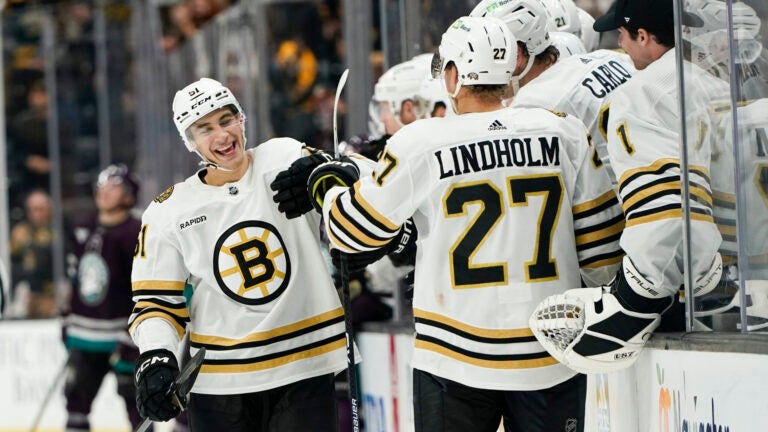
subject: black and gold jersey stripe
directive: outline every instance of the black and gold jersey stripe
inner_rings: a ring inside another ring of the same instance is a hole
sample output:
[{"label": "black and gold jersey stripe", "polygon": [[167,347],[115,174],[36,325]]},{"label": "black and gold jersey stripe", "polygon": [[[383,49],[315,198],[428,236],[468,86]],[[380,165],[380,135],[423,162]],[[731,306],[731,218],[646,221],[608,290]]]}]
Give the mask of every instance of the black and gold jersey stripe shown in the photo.
[{"label": "black and gold jersey stripe", "polygon": [[[195,348],[205,347],[208,352],[222,354],[209,356],[205,361],[201,373],[226,373],[249,372],[279,367],[289,363],[321,355],[346,346],[344,328],[337,325],[335,330],[330,327],[343,323],[344,318],[342,307],[316,316],[263,332],[253,333],[240,338],[231,338],[198,334],[193,331],[190,335],[190,345]],[[314,338],[302,338],[303,336],[317,332]],[[317,336],[323,330],[326,337],[319,339]]]},{"label": "black and gold jersey stripe", "polygon": [[435,328],[455,335],[460,338],[480,343],[498,346],[502,344],[529,343],[537,341],[529,328],[517,329],[493,329],[481,328],[466,324],[439,314],[415,309],[414,318],[417,325],[417,331],[415,344],[416,348],[431,351],[452,358],[461,362],[488,368],[503,369],[521,369],[543,367],[558,363],[544,350],[526,353],[499,353],[491,354],[474,351],[461,347],[425,333],[426,328]]},{"label": "black and gold jersey stripe", "polygon": [[378,212],[359,194],[359,181],[351,190],[350,194],[343,194],[336,197],[329,216],[329,235],[335,243],[350,251],[365,251],[379,248],[385,245],[393,238],[400,228]]}]

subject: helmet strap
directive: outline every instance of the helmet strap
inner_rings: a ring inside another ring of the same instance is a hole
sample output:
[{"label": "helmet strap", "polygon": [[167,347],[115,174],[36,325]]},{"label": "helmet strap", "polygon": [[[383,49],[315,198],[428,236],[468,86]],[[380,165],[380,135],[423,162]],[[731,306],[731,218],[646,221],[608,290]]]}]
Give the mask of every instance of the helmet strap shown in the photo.
[{"label": "helmet strap", "polygon": [[526,66],[522,72],[518,75],[512,77],[513,95],[517,94],[519,90],[520,86],[520,80],[529,72],[533,65],[535,58],[535,56],[530,52]]}]

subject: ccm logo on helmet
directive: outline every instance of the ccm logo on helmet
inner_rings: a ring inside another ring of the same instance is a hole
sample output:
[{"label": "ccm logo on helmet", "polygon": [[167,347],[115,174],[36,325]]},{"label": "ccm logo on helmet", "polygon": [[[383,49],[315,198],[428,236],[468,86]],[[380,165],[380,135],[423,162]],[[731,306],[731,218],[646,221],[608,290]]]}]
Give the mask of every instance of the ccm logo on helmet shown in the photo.
[{"label": "ccm logo on helmet", "polygon": [[195,108],[212,99],[212,96],[209,95],[203,99],[195,102],[196,103],[192,104],[191,109],[195,109]]},{"label": "ccm logo on helmet", "polygon": [[136,375],[135,377],[137,381],[140,374],[150,365],[158,362],[169,363],[170,358],[167,356],[153,356],[142,363],[137,369]]}]

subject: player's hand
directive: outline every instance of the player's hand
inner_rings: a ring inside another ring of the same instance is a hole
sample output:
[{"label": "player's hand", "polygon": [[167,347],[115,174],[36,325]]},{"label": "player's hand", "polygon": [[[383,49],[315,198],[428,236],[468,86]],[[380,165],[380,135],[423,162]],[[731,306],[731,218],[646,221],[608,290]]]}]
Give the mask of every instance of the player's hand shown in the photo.
[{"label": "player's hand", "polygon": [[626,256],[622,268],[609,286],[571,289],[562,294],[547,297],[537,306],[529,320],[529,325],[535,336],[547,351],[561,363],[580,373],[602,373],[623,369],[634,363],[645,344],[659,324],[662,312],[672,304],[672,297],[652,298],[640,295],[652,286],[634,267]]},{"label": "player's hand", "polygon": [[278,173],[275,179],[270,185],[271,189],[276,192],[272,199],[278,204],[278,210],[286,215],[289,219],[298,217],[304,215],[312,209],[312,205],[307,194],[307,185],[308,179],[313,170],[320,165],[331,160],[331,156],[323,152],[319,152],[298,159],[293,162],[290,167]]},{"label": "player's hand", "polygon": [[165,349],[157,349],[142,353],[136,361],[136,368],[134,374],[136,389],[136,399],[137,407],[141,416],[156,421],[167,421],[175,417],[181,412],[180,408],[174,401],[174,395],[168,391],[179,374],[179,369],[177,361],[173,353]]},{"label": "player's hand", "polygon": [[322,213],[324,197],[328,190],[335,186],[351,187],[359,178],[359,170],[355,164],[343,159],[340,161],[327,162],[314,169],[310,175],[306,187],[306,191],[314,207],[318,212]]}]

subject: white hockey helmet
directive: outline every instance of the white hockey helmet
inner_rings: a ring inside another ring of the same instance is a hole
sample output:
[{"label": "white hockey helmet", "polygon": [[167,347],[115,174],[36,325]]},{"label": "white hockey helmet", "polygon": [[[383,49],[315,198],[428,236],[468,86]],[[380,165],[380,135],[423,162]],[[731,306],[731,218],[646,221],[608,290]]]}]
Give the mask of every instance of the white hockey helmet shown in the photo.
[{"label": "white hockey helmet", "polygon": [[239,103],[230,90],[219,82],[209,78],[202,78],[176,92],[172,105],[174,120],[177,129],[185,145],[190,152],[196,151],[196,144],[189,139],[187,132],[190,126],[213,111],[232,105],[244,122],[245,116]]},{"label": "white hockey helmet", "polygon": [[471,11],[470,16],[477,17],[495,17],[501,19],[508,27],[512,34],[516,36],[517,40],[524,42],[528,52],[534,56],[540,54],[551,44],[548,32],[548,16],[543,4],[538,0],[483,0]]},{"label": "white hockey helmet", "polygon": [[431,69],[433,79],[441,78],[446,68],[450,63],[454,63],[458,72],[458,85],[452,97],[456,96],[462,85],[508,85],[517,60],[516,40],[502,20],[491,17],[471,17],[467,16],[457,19],[446,31],[442,36],[438,52],[433,56]]},{"label": "white hockey helmet", "polygon": [[379,79],[374,87],[373,99],[377,102],[388,102],[394,114],[399,114],[403,103],[407,100],[412,100],[421,83],[424,76],[429,70],[425,68],[420,70],[417,64],[409,60],[394,66],[387,70]]},{"label": "white hockey helmet", "polygon": [[382,104],[387,105],[395,120],[401,126],[405,125],[401,118],[401,110],[404,102],[408,100],[413,101],[423,79],[430,69],[426,67],[419,68],[419,64],[409,60],[391,67],[380,77],[374,87],[373,97],[369,107],[370,122],[374,123],[374,129],[383,133],[386,129],[381,121],[381,114]]},{"label": "white hockey helmet", "polygon": [[581,25],[578,9],[573,0],[540,0],[546,11],[548,18],[548,29],[551,33],[557,31],[570,33],[580,37]]},{"label": "white hockey helmet", "polygon": [[452,111],[447,109],[450,105],[448,95],[444,87],[442,80],[433,78],[431,72],[431,63],[433,58],[433,54],[426,53],[415,56],[412,61],[417,64],[418,69],[423,69],[425,73],[424,77],[417,91],[414,100],[418,118],[431,118],[437,106],[442,105],[446,110],[446,115],[450,115]]},{"label": "white hockey helmet", "polygon": [[581,28],[580,37],[583,44],[588,53],[598,49],[600,38],[600,33],[594,30],[593,26],[595,19],[590,13],[583,9],[577,7],[577,11],[579,16]]},{"label": "white hockey helmet", "polygon": [[566,58],[575,55],[586,54],[587,52],[580,38],[574,34],[566,32],[551,31],[550,36],[553,44],[558,50],[560,54],[560,58]]},{"label": "white hockey helmet", "polygon": [[[721,0],[686,0],[685,5],[686,10],[700,18],[704,24],[700,27],[684,27],[683,38],[691,43],[692,57],[693,61],[703,68],[717,68],[721,69],[728,63],[729,49],[729,37],[727,29],[727,4]],[[761,55],[763,47],[761,42],[757,40],[760,31],[761,21],[753,8],[742,2],[733,2],[732,9],[735,63],[740,64],[748,64],[753,62]]]}]

